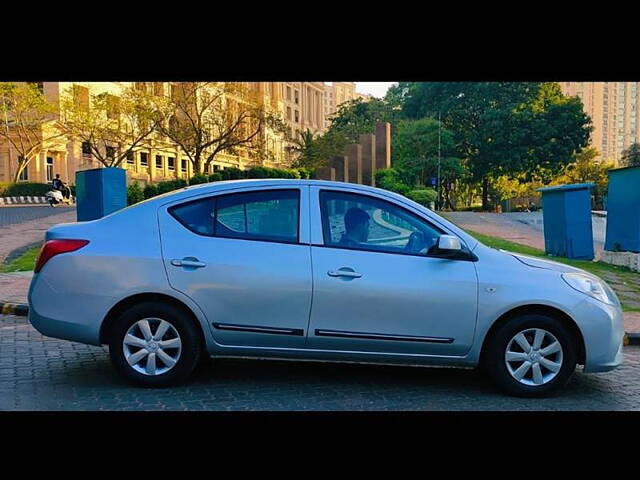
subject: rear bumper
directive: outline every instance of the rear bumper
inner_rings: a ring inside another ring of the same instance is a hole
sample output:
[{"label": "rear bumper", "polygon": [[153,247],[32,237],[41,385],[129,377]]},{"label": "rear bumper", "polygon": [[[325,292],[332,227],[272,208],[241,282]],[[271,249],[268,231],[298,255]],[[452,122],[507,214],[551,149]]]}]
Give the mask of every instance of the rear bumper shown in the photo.
[{"label": "rear bumper", "polygon": [[95,345],[100,345],[99,332],[101,315],[113,301],[110,297],[99,295],[91,295],[73,294],[57,291],[49,276],[41,274],[35,274],[31,282],[28,295],[29,312],[28,319],[35,329],[45,336]]},{"label": "rear bumper", "polygon": [[35,329],[43,335],[56,338],[100,346],[99,337],[99,332],[96,332],[95,329],[88,325],[65,321],[43,316],[37,313],[32,304],[30,304],[29,309],[28,319]]}]

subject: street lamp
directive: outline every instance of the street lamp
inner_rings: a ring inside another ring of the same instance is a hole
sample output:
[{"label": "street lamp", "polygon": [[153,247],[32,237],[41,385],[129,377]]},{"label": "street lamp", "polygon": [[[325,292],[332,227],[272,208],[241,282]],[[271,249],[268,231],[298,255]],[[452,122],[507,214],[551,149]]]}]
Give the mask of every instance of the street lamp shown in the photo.
[{"label": "street lamp", "polygon": [[437,183],[437,209],[441,211],[441,187],[440,183],[441,183],[440,179],[441,157],[441,113],[439,110],[438,115],[439,126],[438,137],[438,160]]}]

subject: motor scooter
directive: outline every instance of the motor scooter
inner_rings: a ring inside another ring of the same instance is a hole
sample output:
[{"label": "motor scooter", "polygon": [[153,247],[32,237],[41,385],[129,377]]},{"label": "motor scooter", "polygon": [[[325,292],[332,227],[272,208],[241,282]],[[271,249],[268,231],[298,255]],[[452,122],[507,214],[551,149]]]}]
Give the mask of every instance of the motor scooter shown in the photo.
[{"label": "motor scooter", "polygon": [[72,203],[71,196],[68,198],[64,197],[64,196],[60,190],[52,189],[46,193],[45,197],[51,207],[55,207],[55,206],[60,204],[64,204],[68,205]]}]

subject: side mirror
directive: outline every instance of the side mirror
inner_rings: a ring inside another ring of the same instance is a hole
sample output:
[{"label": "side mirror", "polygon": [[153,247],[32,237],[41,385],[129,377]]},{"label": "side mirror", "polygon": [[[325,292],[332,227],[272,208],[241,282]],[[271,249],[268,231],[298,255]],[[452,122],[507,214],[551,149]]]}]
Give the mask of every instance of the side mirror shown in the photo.
[{"label": "side mirror", "polygon": [[452,254],[461,251],[462,247],[460,241],[458,237],[451,235],[442,235],[438,238],[437,249],[443,253]]}]

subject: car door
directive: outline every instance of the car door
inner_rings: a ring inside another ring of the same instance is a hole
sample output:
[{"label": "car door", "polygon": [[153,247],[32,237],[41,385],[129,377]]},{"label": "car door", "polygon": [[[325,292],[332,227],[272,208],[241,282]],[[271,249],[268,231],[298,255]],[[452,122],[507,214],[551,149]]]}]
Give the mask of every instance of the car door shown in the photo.
[{"label": "car door", "polygon": [[287,186],[235,190],[166,205],[160,209],[159,218],[164,263],[171,287],[191,297],[205,313],[217,343],[227,346],[281,348],[304,347],[311,303],[312,285],[308,228],[308,186]]},{"label": "car door", "polygon": [[[466,354],[472,345],[477,316],[477,278],[472,253],[466,261],[437,258],[429,253],[440,235],[448,232],[430,222],[406,205],[401,205],[388,198],[346,189],[315,187],[311,188],[312,255],[314,294],[307,344],[309,348],[342,351],[455,356]],[[348,224],[366,222],[366,240],[354,233],[349,239]]]}]

